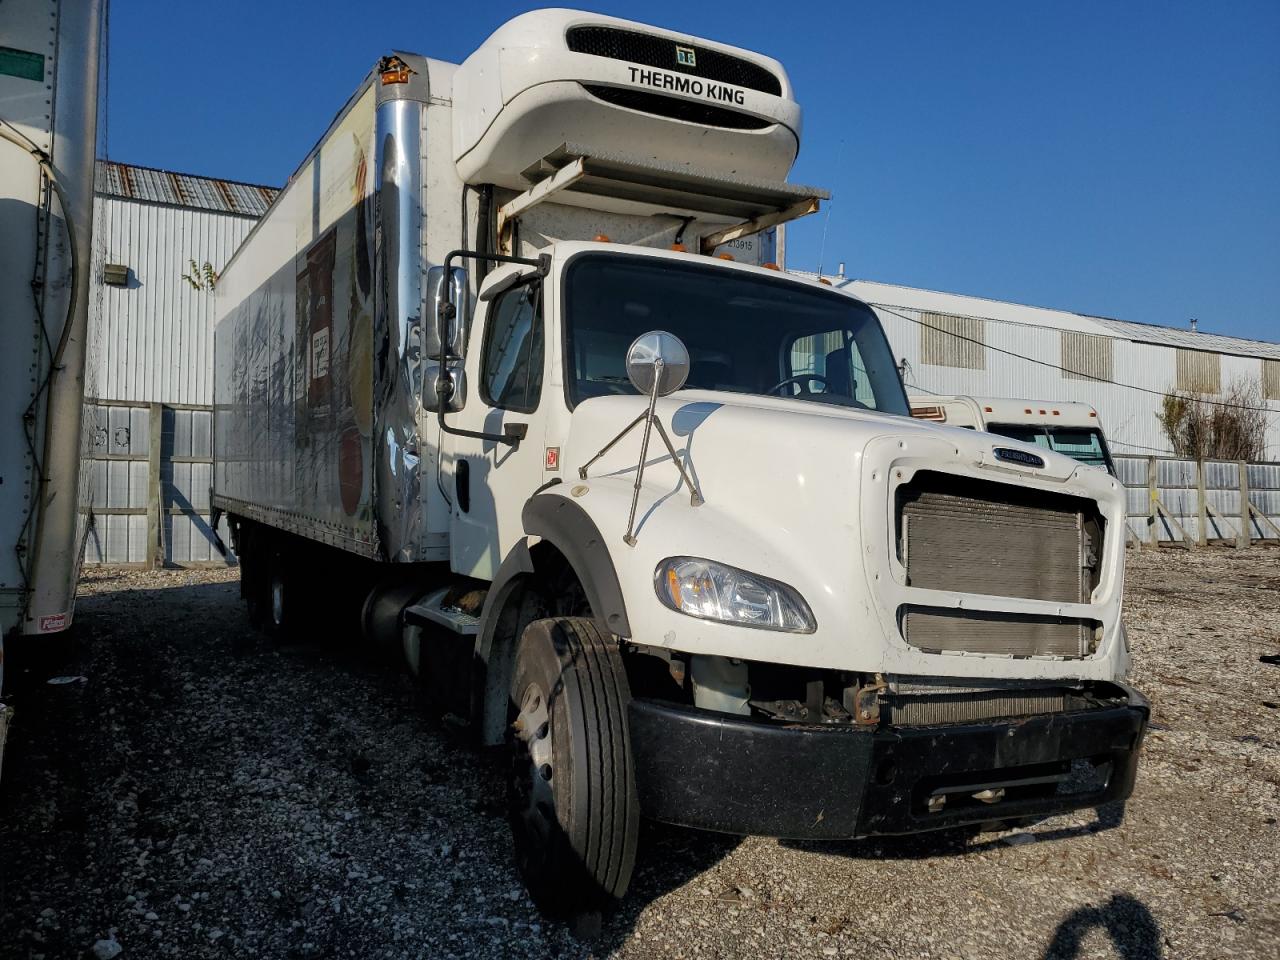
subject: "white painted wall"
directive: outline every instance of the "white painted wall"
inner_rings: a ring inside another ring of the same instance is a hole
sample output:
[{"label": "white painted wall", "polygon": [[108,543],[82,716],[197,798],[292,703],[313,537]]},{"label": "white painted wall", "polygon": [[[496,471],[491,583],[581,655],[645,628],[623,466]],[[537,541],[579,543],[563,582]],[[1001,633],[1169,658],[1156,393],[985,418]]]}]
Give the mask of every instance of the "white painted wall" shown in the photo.
[{"label": "white painted wall", "polygon": [[[1131,387],[1161,392],[1176,386],[1176,348],[1114,338],[1113,384],[1070,378],[1061,371],[1061,329],[1111,336],[1115,333],[1095,320],[1064,312],[855,281],[839,285],[872,304],[880,318],[897,358],[908,362],[905,379],[909,391],[1086,402],[1096,407],[1116,454],[1172,453],[1156,417],[1161,397]],[[921,315],[927,311],[985,318],[986,368],[981,370],[923,364],[921,357]],[[1260,379],[1263,361],[1259,358],[1221,354],[1221,380],[1224,390],[1236,378]],[[1265,459],[1280,460],[1280,402],[1270,401]],[[1050,366],[1029,362],[998,350],[1046,361]]]},{"label": "white painted wall", "polygon": [[[94,260],[90,292],[90,322],[97,330],[96,382],[98,399],[189,404],[212,404],[214,300],[211,292],[193,289],[182,277],[193,258],[199,265],[207,261],[220,271],[256,221],[252,218],[105,196],[95,198]],[[103,263],[125,264],[131,268],[127,288],[102,284]]]}]

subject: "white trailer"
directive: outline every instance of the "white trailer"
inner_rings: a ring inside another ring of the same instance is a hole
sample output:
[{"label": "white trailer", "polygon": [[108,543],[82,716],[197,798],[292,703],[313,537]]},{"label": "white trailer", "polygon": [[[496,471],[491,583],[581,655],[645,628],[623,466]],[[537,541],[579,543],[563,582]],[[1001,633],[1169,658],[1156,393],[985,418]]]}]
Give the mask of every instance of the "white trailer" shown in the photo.
[{"label": "white trailer", "polygon": [[1082,402],[929,394],[909,394],[912,417],[957,427],[986,431],[1057,452],[1115,475],[1114,465],[1098,411],[1092,405]]},{"label": "white trailer", "polygon": [[[19,637],[46,638],[70,628],[84,534],[87,497],[79,464],[85,416],[84,385],[96,119],[100,3],[96,0],[9,0],[0,5],[0,318],[4,318],[0,341],[0,479],[0,687],[4,678],[4,644]],[[0,752],[8,713],[0,703]]]},{"label": "white trailer", "polygon": [[613,903],[628,888],[640,815],[720,831],[800,837],[854,837],[1031,817],[1127,797],[1148,710],[1124,679],[1128,657],[1121,624],[1125,497],[1115,479],[1048,450],[914,420],[876,314],[858,299],[776,270],[763,232],[818,207],[823,192],[784,182],[799,146],[801,113],[782,65],[756,53],[596,14],[553,9],[508,22],[459,67],[400,51],[372,70],[222,274],[215,346],[215,506],[230,518],[251,615],[271,633],[329,631],[396,648],[439,706],[471,721],[481,742],[511,750],[510,816],[522,875],[541,907],[559,913]]}]

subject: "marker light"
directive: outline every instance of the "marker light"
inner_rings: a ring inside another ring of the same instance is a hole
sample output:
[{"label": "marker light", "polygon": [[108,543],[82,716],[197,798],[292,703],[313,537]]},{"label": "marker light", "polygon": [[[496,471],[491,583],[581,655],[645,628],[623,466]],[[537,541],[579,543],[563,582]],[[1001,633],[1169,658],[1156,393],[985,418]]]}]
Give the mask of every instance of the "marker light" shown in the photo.
[{"label": "marker light", "polygon": [[393,55],[382,59],[379,64],[380,81],[382,85],[403,84],[409,82],[411,70],[401,58]]},{"label": "marker light", "polygon": [[678,252],[686,252],[685,244],[681,243],[672,243],[669,248],[671,251]]},{"label": "marker light", "polygon": [[734,261],[735,259],[733,255],[728,253],[721,253],[717,255],[718,258],[723,260]]},{"label": "marker light", "polygon": [[773,262],[768,262],[761,265],[765,269],[776,271],[780,271],[781,269],[777,263]]},{"label": "marker light", "polygon": [[655,570],[654,583],[658,598],[671,609],[693,617],[755,628],[794,633],[814,633],[816,625],[812,612],[797,591],[781,582],[726,565],[691,557],[672,557],[661,562]]},{"label": "marker light", "polygon": [[606,243],[612,242],[611,241],[609,236],[602,233],[594,236],[593,239],[595,242]]}]

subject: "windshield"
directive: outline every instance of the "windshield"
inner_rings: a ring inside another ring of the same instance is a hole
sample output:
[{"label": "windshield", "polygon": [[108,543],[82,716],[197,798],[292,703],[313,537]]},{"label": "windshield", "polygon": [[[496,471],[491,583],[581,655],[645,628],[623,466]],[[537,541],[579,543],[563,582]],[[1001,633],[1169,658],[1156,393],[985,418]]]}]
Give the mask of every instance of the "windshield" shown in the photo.
[{"label": "windshield", "polygon": [[1109,454],[1101,430],[1094,428],[1081,428],[1026,424],[989,424],[987,428],[989,432],[1027,443],[1035,444],[1070,457],[1089,465],[1099,467],[1113,473]]},{"label": "windshield", "polygon": [[651,330],[669,330],[687,345],[691,362],[686,387],[790,398],[909,415],[907,402],[889,345],[872,310],[848,296],[798,283],[739,271],[642,256],[611,254],[589,254],[576,257],[567,268],[564,289],[567,389],[570,406],[596,396],[635,393],[624,370],[627,350],[637,336]]}]

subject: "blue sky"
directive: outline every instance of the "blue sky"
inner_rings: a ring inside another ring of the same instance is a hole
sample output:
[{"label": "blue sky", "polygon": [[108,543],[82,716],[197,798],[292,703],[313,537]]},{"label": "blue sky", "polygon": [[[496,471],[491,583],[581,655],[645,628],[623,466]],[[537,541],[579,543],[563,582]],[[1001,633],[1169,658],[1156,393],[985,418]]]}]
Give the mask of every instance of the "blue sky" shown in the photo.
[{"label": "blue sky", "polygon": [[[805,111],[803,146],[792,179],[832,190],[831,209],[792,228],[789,266],[832,271],[841,260],[851,276],[1178,326],[1197,316],[1204,331],[1280,341],[1280,2],[888,2],[650,2],[645,4],[589,3],[586,7],[769,53],[786,65]],[[283,183],[378,56],[396,46],[458,62],[507,17],[537,4],[487,4],[224,1],[199,5],[145,0],[113,0],[111,15],[109,154],[116,160],[267,184]]]}]

